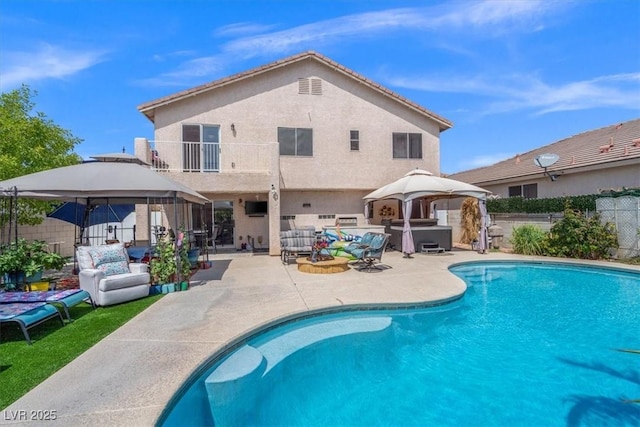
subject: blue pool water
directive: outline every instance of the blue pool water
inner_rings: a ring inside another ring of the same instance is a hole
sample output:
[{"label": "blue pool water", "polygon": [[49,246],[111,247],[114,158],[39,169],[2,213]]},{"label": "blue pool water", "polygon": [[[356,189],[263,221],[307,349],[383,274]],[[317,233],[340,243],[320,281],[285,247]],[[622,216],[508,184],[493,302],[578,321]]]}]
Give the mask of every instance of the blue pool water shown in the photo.
[{"label": "blue pool water", "polygon": [[640,349],[640,273],[562,264],[487,262],[458,265],[450,269],[470,286],[463,298],[448,304],[429,308],[344,312],[313,317],[287,323],[247,339],[235,352],[213,361],[186,385],[162,416],[162,426],[207,425],[218,425],[306,426],[511,425],[640,425],[640,404],[623,403],[625,399],[640,399],[640,356],[615,349]]}]

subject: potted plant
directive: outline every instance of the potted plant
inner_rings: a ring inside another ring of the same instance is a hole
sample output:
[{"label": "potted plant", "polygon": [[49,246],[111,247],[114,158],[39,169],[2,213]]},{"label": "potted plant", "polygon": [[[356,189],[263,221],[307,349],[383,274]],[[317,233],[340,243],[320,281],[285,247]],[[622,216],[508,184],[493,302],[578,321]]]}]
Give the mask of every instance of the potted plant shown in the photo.
[{"label": "potted plant", "polygon": [[[183,240],[179,239],[178,242],[178,250],[180,261],[180,283],[176,283],[176,290],[184,291],[188,289],[188,285],[191,274],[191,270],[192,264],[191,260],[192,252],[189,243]],[[183,236],[182,232],[180,235]]]},{"label": "potted plant", "polygon": [[29,242],[25,239],[21,238],[16,241],[9,244],[2,245],[0,248],[0,274],[4,275],[5,283],[10,283],[15,285],[19,285],[25,282],[36,282],[40,280],[42,276],[42,271],[51,269],[59,270],[65,265],[65,258],[56,253],[52,253],[48,251],[48,246],[46,242],[37,240]]},{"label": "potted plant", "polygon": [[156,246],[154,255],[150,262],[150,272],[153,278],[154,283],[162,286],[162,293],[167,293],[175,291],[175,285],[173,281],[177,272],[176,253],[175,255],[173,240],[168,236],[164,236],[159,239]]}]

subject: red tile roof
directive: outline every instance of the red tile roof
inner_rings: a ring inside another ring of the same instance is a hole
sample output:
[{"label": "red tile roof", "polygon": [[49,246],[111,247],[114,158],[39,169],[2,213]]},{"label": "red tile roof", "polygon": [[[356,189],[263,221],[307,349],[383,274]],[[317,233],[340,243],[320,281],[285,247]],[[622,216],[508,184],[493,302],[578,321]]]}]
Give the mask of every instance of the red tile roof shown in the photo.
[{"label": "red tile roof", "polygon": [[315,60],[326,65],[332,69],[359,81],[374,90],[397,101],[437,122],[441,131],[447,130],[453,126],[452,122],[436,114],[369,79],[314,51],[309,51],[295,55],[243,72],[239,73],[176,93],[139,105],[138,110],[144,114],[153,122],[156,108],[170,104],[174,102],[230,84],[238,82],[303,60]]},{"label": "red tile roof", "polygon": [[513,157],[490,166],[470,170],[448,175],[449,178],[478,185],[485,185],[500,181],[540,174],[544,170],[534,163],[536,156],[549,153],[558,155],[559,159],[556,163],[548,168],[548,172],[569,172],[578,168],[591,167],[612,167],[618,164],[637,163],[640,171],[640,119],[635,119],[579,134]]}]

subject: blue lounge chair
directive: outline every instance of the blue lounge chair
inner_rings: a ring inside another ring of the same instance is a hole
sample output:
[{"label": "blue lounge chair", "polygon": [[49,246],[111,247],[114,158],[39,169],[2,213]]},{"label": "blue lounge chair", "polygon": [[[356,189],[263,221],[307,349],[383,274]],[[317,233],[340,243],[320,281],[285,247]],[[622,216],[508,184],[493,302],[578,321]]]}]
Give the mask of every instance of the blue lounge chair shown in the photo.
[{"label": "blue lounge chair", "polygon": [[19,292],[4,292],[0,293],[0,304],[15,303],[21,303],[44,302],[58,306],[62,308],[68,321],[72,321],[69,311],[69,307],[72,307],[84,301],[90,304],[95,308],[95,305],[89,293],[80,289],[69,289],[71,290],[53,291],[41,291]]},{"label": "blue lounge chair", "polygon": [[32,344],[28,331],[31,328],[53,318],[58,318],[64,327],[64,321],[61,314],[57,308],[44,302],[34,302],[32,303],[14,303],[0,304],[0,324],[14,322],[19,325],[28,344]]}]

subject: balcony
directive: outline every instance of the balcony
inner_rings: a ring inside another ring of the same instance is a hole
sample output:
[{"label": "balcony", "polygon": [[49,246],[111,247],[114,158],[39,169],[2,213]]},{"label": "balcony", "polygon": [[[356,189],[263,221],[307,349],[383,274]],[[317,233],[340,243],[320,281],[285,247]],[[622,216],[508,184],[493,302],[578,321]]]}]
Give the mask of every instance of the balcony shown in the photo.
[{"label": "balcony", "polygon": [[168,172],[195,173],[255,173],[264,174],[270,172],[273,156],[278,156],[277,143],[210,143],[163,141],[149,141],[150,151],[149,161],[153,170]]}]

